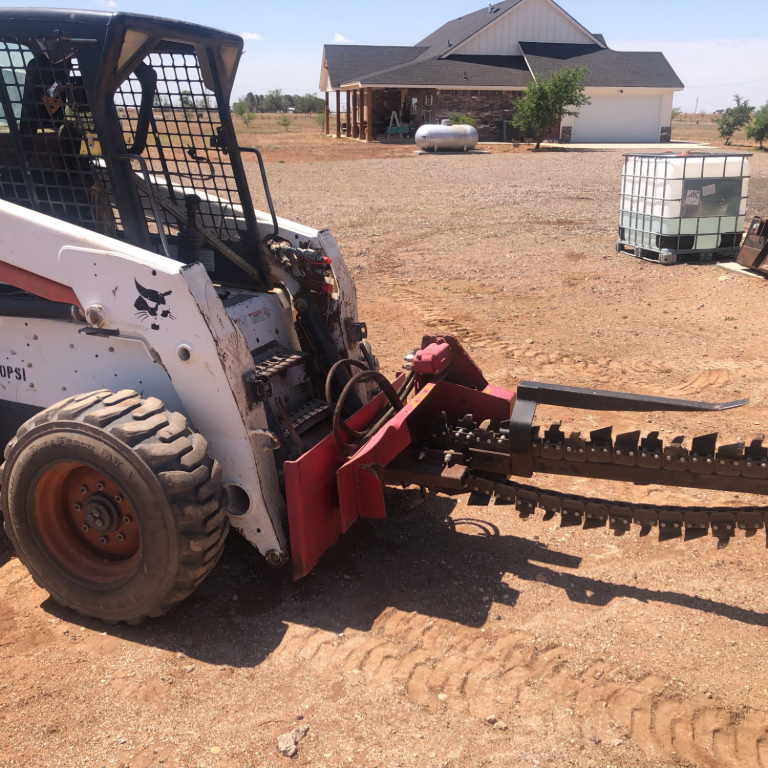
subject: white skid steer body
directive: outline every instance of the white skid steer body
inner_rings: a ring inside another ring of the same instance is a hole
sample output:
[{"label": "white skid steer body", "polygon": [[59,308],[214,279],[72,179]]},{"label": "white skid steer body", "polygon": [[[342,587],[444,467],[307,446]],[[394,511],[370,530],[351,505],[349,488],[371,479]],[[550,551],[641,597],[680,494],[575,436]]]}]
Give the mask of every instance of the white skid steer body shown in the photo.
[{"label": "white skid steer body", "polygon": [[[269,428],[264,402],[253,402],[246,383],[259,375],[253,353],[261,349],[302,352],[296,333],[289,277],[270,291],[222,290],[213,285],[201,262],[188,265],[0,200],[0,280],[49,299],[72,293],[73,317],[69,320],[1,316],[0,321],[0,402],[45,408],[71,395],[102,389],[134,391],[161,399],[169,410],[181,412],[208,441],[210,454],[222,467],[231,523],[273,563],[284,562],[288,556],[285,504],[272,451],[285,439]],[[331,232],[314,230],[280,219],[280,236],[291,242],[300,239],[330,258],[335,289],[333,305],[336,322],[329,327],[340,351],[358,359],[359,351],[345,340],[345,322],[358,320],[354,286]],[[304,400],[302,385],[307,375],[296,365],[280,371],[272,380],[273,394],[281,398],[288,413],[322,411],[322,402]]]}]

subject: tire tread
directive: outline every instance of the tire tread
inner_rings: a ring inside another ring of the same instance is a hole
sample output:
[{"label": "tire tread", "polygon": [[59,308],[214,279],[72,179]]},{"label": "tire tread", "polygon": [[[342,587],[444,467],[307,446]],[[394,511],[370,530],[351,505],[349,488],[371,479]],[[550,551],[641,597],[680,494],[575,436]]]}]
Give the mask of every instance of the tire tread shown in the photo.
[{"label": "tire tread", "polygon": [[[34,427],[57,421],[87,423],[101,428],[125,444],[156,476],[170,506],[176,525],[177,570],[170,586],[156,597],[155,604],[143,615],[123,618],[128,624],[136,624],[148,617],[161,616],[191,594],[212,570],[221,555],[230,526],[226,511],[226,493],[221,486],[222,468],[208,453],[208,444],[204,437],[192,431],[182,414],[167,411],[162,401],[153,397],[142,399],[133,389],[113,393],[104,389],[71,397],[47,408],[20,427],[16,436],[7,444],[4,464],[0,466],[0,478],[5,479],[8,460],[19,440]],[[17,546],[17,553],[39,587],[45,588]],[[51,593],[53,599],[67,608],[78,610],[59,596]]]}]

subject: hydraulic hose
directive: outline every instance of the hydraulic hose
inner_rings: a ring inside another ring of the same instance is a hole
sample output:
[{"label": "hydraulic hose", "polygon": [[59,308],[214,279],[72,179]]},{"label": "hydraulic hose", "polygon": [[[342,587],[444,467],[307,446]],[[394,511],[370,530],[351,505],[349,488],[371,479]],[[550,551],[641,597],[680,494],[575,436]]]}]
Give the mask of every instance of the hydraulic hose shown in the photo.
[{"label": "hydraulic hose", "polygon": [[[403,404],[398,393],[386,377],[378,371],[364,370],[353,376],[345,386],[334,409],[333,422],[333,430],[335,439],[340,448],[346,452],[357,448],[370,432],[359,432],[353,429],[346,424],[342,424],[341,420],[344,403],[349,394],[357,384],[369,381],[375,381],[386,395],[395,413],[403,408]],[[359,442],[346,443],[341,435],[341,427]]]},{"label": "hydraulic hose", "polygon": [[334,403],[331,389],[334,377],[338,369],[345,365],[349,368],[353,366],[361,369],[364,371],[369,370],[369,367],[364,363],[360,361],[352,359],[340,359],[331,367],[326,378],[325,392],[326,401],[330,409],[334,407]]}]

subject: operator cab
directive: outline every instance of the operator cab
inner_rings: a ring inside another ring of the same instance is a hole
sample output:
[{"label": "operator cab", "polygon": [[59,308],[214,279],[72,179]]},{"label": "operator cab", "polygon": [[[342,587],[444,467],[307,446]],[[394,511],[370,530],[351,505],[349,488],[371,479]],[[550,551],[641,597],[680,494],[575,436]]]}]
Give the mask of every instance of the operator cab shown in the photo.
[{"label": "operator cab", "polygon": [[0,198],[186,263],[203,262],[214,284],[259,290],[271,286],[263,245],[279,231],[267,189],[272,221],[257,221],[229,109],[233,81],[243,45],[241,37],[191,24],[135,14],[59,10],[1,9],[0,22]]}]

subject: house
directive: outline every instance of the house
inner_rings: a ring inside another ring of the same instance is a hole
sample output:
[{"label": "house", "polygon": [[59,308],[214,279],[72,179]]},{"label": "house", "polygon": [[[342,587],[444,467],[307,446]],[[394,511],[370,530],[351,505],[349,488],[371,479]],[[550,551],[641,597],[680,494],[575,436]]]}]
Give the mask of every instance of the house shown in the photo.
[{"label": "house", "polygon": [[[588,70],[584,82],[591,104],[581,109],[577,118],[565,118],[560,126],[553,126],[550,138],[564,142],[662,142],[670,140],[673,94],[684,86],[662,53],[617,51],[610,49],[602,35],[590,32],[552,0],[505,0],[447,23],[414,46],[325,45],[323,53],[320,86],[326,97],[326,133],[331,133],[330,93],[336,91],[335,134],[372,141],[388,128],[394,111],[399,121],[419,125],[439,122],[455,111],[475,117],[481,140],[500,141],[517,138],[509,123],[516,101],[534,78],[546,77],[563,67],[586,66]],[[341,92],[345,93],[345,105],[342,109]]]}]

